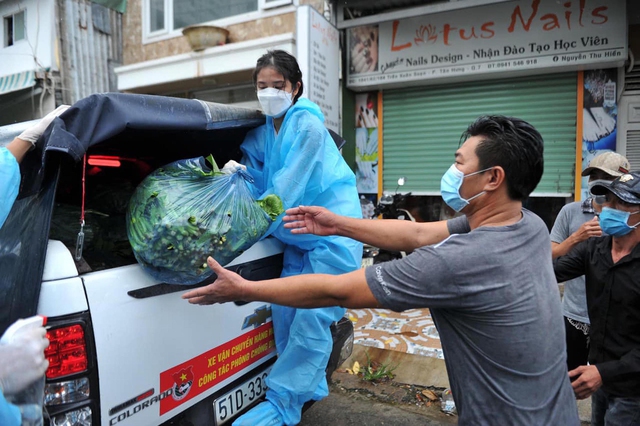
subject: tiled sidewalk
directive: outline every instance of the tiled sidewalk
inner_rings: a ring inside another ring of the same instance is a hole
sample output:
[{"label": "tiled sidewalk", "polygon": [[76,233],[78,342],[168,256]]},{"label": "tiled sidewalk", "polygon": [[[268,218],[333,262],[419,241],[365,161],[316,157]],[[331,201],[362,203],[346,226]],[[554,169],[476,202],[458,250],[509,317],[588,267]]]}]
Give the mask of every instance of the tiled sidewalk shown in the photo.
[{"label": "tiled sidewalk", "polygon": [[439,336],[428,309],[410,310],[399,313],[384,309],[351,309],[346,313],[354,324],[355,334],[355,343],[360,345],[392,350],[406,353],[443,359],[443,355]]}]

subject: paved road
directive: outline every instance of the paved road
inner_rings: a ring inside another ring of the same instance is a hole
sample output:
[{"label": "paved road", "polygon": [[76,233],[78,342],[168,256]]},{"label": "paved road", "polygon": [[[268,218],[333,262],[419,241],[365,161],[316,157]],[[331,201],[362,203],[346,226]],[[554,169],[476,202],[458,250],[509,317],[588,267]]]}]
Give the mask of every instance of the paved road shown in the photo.
[{"label": "paved road", "polygon": [[432,409],[422,408],[416,412],[408,411],[394,404],[379,402],[374,398],[352,393],[341,393],[333,391],[328,397],[316,403],[304,413],[300,426],[383,426],[444,425],[449,426],[457,424],[457,417],[451,417]]},{"label": "paved road", "polygon": [[[457,417],[444,414],[440,410],[440,400],[429,402],[427,398],[421,396],[424,387],[415,386],[392,382],[380,382],[376,383],[366,382],[357,376],[338,371],[333,374],[330,386],[330,395],[322,401],[317,402],[303,414],[301,426],[360,426],[364,425],[369,426],[453,425],[457,424]],[[439,397],[439,391],[435,390]]]}]

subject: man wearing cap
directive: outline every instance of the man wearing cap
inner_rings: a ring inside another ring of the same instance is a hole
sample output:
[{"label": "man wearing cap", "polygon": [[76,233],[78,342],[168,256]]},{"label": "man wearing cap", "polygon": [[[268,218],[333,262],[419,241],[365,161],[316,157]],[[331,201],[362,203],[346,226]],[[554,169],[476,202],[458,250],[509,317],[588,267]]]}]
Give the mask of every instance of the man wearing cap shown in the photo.
[{"label": "man wearing cap", "polygon": [[580,399],[592,396],[592,425],[640,425],[640,229],[640,173],[633,172],[622,175],[611,182],[599,182],[592,186],[591,191],[594,196],[604,198],[599,220],[602,231],[606,236],[591,238],[578,244],[566,255],[555,260],[554,265],[557,281],[563,281],[585,275],[587,304],[591,323],[590,336],[589,365],[583,365],[569,371],[575,395]]},{"label": "man wearing cap", "polygon": [[[562,303],[566,334],[567,356],[567,364],[569,371],[587,363],[589,346],[589,320],[585,292],[585,281],[583,275],[564,283],[564,291]],[[567,204],[562,208],[557,217],[551,232],[552,258],[556,258],[566,254],[579,243],[591,237],[598,237],[602,235],[599,223],[595,218],[595,214],[600,212],[601,206],[593,202],[593,196],[585,200]],[[623,156],[614,152],[606,152],[594,157],[581,175],[589,177],[589,188],[600,182],[609,182],[629,171],[630,167],[629,161]]]}]

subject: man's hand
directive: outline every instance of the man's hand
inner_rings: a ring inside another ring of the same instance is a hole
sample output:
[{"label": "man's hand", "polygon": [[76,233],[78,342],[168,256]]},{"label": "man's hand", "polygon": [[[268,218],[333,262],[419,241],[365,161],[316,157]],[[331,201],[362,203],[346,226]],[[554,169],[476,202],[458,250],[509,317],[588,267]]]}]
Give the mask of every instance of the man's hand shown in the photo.
[{"label": "man's hand", "polygon": [[30,142],[34,146],[37,141],[47,128],[53,121],[57,117],[67,110],[69,107],[69,105],[61,105],[56,109],[45,116],[36,124],[27,129],[18,136],[18,140],[19,139]]},{"label": "man's hand", "polygon": [[585,399],[592,395],[602,384],[602,379],[598,369],[595,365],[585,365],[577,367],[577,368],[568,372],[569,375],[575,395],[579,399]]},{"label": "man's hand", "polygon": [[188,300],[190,304],[208,305],[233,301],[247,301],[243,299],[244,287],[247,281],[239,275],[231,271],[225,269],[216,261],[212,257],[208,257],[207,262],[209,267],[216,273],[218,278],[211,284],[207,286],[192,290],[182,295],[182,298]]},{"label": "man's hand", "polygon": [[49,345],[49,341],[46,337],[46,330],[42,327],[37,327],[26,331],[14,337],[11,343],[0,344],[0,389],[5,395],[10,394],[15,394],[22,391],[39,378],[44,375],[48,367],[49,363],[44,356],[44,351]]},{"label": "man's hand", "polygon": [[592,237],[598,237],[602,236],[602,231],[598,221],[597,217],[595,217],[589,221],[582,224],[579,229],[572,234],[572,236],[575,240],[576,243],[582,242]]},{"label": "man's hand", "polygon": [[290,229],[293,234],[313,234],[321,236],[337,235],[337,224],[339,216],[322,207],[310,206],[300,206],[286,210],[283,220],[285,222],[284,227]]}]

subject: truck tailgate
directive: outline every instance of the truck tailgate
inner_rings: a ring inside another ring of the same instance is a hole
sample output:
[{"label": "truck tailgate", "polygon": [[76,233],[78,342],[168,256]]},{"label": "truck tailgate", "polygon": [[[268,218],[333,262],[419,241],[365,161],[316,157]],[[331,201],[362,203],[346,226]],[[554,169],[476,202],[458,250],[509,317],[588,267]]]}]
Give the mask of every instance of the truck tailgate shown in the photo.
[{"label": "truck tailgate", "polygon": [[275,356],[275,348],[269,306],[263,303],[251,303],[240,306],[230,303],[207,306],[191,305],[181,298],[182,291],[139,299],[131,297],[128,292],[158,284],[136,264],[106,271],[90,273],[83,276],[94,329],[100,390],[101,424],[155,425],[165,421]]}]

